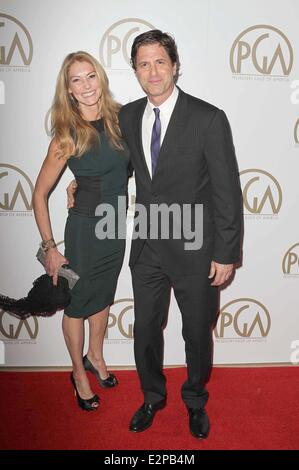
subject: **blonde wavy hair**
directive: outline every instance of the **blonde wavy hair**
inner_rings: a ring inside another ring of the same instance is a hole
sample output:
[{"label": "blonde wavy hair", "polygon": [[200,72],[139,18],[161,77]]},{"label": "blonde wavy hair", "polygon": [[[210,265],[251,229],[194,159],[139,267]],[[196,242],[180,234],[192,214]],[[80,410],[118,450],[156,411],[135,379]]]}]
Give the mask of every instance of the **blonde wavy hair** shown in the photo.
[{"label": "blonde wavy hair", "polygon": [[51,110],[51,134],[57,141],[59,157],[67,159],[73,155],[77,157],[81,156],[97,142],[99,142],[99,134],[93,126],[81,116],[77,101],[69,94],[69,80],[68,76],[71,65],[75,62],[87,62],[92,65],[99,80],[101,89],[100,106],[101,115],[104,121],[105,129],[114,147],[118,149],[123,149],[120,129],[118,119],[118,113],[120,106],[112,97],[109,87],[108,78],[103,68],[95,58],[85,51],[80,51],[68,54],[64,60],[57,78],[55,94]]}]

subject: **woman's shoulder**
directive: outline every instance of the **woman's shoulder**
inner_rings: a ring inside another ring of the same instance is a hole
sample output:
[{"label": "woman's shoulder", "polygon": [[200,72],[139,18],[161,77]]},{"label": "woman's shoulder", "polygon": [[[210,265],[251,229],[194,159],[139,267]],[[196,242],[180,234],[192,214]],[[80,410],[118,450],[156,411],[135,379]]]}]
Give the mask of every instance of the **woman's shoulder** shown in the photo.
[{"label": "woman's shoulder", "polygon": [[50,159],[56,159],[60,160],[62,159],[66,162],[67,159],[71,157],[72,154],[71,149],[67,149],[66,147],[59,138],[58,136],[54,136],[50,142],[49,144],[47,157]]},{"label": "woman's shoulder", "polygon": [[50,156],[54,156],[58,154],[59,152],[60,146],[60,142],[59,140],[55,135],[51,140],[48,147],[48,155]]}]

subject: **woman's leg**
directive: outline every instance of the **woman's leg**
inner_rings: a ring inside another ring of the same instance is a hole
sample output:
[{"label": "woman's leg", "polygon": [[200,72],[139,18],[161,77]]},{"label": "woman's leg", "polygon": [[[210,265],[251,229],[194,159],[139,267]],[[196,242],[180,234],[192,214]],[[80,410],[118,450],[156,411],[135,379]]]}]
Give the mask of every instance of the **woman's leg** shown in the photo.
[{"label": "woman's leg", "polygon": [[94,367],[96,368],[100,375],[101,379],[105,380],[108,376],[107,368],[105,362],[103,355],[103,346],[105,334],[107,326],[109,311],[109,305],[105,309],[89,317],[88,316],[89,328],[89,345],[87,354],[88,358]]},{"label": "woman's leg", "polygon": [[[88,399],[92,398],[94,394],[91,389],[83,364],[82,360],[84,341],[84,318],[73,318],[63,315],[62,327],[65,340],[72,361],[73,371],[73,375],[79,394],[82,399]],[[98,403],[94,402],[93,406],[98,406]]]}]

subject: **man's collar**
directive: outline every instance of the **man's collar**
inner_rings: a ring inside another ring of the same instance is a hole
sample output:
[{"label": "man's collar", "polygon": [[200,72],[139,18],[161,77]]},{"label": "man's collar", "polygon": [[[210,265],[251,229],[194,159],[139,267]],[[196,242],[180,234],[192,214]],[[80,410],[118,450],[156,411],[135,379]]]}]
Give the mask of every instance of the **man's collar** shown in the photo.
[{"label": "man's collar", "polygon": [[173,108],[178,96],[179,92],[179,91],[176,85],[175,84],[172,92],[170,96],[159,106],[157,106],[152,103],[147,98],[147,103],[145,111],[146,116],[148,117],[152,114],[153,110],[153,109],[158,107],[162,113],[166,111],[171,107]]}]

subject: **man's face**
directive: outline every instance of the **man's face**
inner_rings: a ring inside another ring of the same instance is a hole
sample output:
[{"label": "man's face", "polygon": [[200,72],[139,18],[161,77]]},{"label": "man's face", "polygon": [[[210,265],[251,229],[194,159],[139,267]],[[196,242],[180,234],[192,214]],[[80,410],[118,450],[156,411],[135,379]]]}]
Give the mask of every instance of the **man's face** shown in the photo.
[{"label": "man's face", "polygon": [[138,81],[152,103],[157,106],[161,105],[172,93],[174,85],[174,79],[176,72],[176,64],[173,64],[165,48],[158,43],[140,46],[137,52],[136,59],[136,74]]}]

